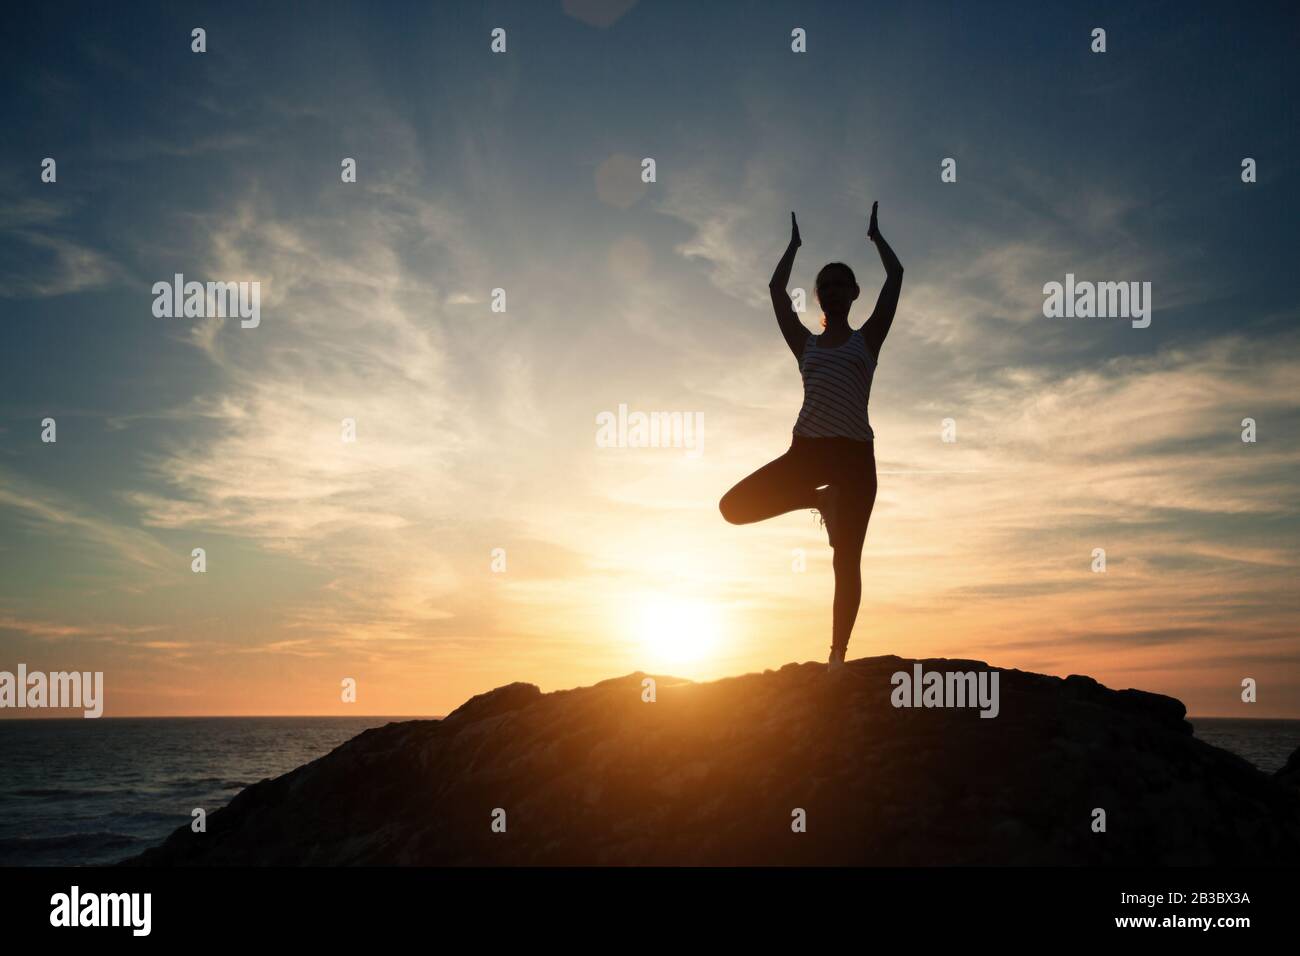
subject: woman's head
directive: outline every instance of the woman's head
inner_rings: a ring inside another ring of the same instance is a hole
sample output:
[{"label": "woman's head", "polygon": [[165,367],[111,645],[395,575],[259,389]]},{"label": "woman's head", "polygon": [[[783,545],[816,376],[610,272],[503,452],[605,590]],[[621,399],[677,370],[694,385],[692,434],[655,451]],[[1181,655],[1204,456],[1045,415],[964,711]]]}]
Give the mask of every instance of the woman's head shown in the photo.
[{"label": "woman's head", "polygon": [[815,282],[815,295],[825,314],[846,314],[853,303],[861,293],[854,274],[849,266],[841,262],[827,263],[818,273]]}]

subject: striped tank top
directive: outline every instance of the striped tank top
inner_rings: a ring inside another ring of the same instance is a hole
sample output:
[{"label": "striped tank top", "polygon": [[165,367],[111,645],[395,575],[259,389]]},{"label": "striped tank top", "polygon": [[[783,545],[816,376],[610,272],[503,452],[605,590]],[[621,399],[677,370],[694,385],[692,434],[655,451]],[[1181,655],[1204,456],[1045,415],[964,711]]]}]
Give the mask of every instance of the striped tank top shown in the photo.
[{"label": "striped tank top", "polygon": [[854,330],[843,344],[834,348],[822,348],[817,345],[819,336],[809,335],[798,361],[804,387],[804,401],[793,430],[794,434],[807,437],[842,437],[862,441],[872,441],[875,435],[869,423],[867,407],[876,363],[859,330]]}]

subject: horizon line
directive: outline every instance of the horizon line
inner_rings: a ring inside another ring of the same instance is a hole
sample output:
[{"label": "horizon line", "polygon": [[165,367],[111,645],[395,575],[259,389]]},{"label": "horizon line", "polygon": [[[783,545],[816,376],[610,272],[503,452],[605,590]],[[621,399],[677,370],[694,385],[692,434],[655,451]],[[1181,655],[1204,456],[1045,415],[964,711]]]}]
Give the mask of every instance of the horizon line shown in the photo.
[{"label": "horizon line", "polygon": [[[292,719],[297,718],[320,719],[380,719],[403,720],[443,720],[449,715],[392,714],[368,714],[350,715],[328,714],[259,714],[141,715],[125,714],[94,718],[72,715],[44,716],[0,717],[0,723],[10,722],[75,721],[139,720],[216,719]],[[1300,716],[1273,716],[1251,717],[1203,714],[1187,714],[1185,720],[1280,720],[1300,722]]]},{"label": "horizon line", "polygon": [[132,719],[136,720],[201,719],[287,719],[300,718],[323,719],[329,718],[346,719],[399,719],[404,720],[443,719],[448,715],[396,714],[359,714],[355,715],[323,714],[171,714],[164,715],[146,714],[125,714],[92,718],[75,715],[0,717],[0,723],[11,722],[33,722],[67,720],[101,722],[107,720]]}]

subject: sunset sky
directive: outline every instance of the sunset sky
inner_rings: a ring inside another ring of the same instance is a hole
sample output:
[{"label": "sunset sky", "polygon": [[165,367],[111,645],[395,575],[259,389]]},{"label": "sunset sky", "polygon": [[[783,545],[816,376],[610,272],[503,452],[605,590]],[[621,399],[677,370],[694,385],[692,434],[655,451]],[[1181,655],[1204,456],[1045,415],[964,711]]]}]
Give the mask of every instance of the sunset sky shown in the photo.
[{"label": "sunset sky", "polygon": [[[104,671],[107,715],[444,714],[472,695],[518,679],[552,691],[641,670],[705,680],[825,657],[830,643],[831,553],[810,512],[734,528],[716,507],[729,486],[787,448],[802,390],[765,289],[797,211],[804,240],[790,285],[807,289],[824,262],[848,261],[865,291],[849,322],[864,321],[884,275],[865,233],[871,202],[907,273],[896,321],[881,354],[870,405],[881,485],[863,557],[864,598],[848,656],[954,657],[1176,695],[1194,715],[1299,717],[1300,299],[1296,294],[1297,140],[1295,33],[1222,3],[1175,23],[1160,6],[990,10],[977,4],[539,2],[216,6],[201,16],[160,5],[21,5],[7,15],[0,194],[0,669]],[[261,282],[261,323],[153,316],[153,283],[186,279]],[[1078,279],[1152,283],[1153,321],[1044,318],[1044,283]],[[597,447],[596,417],[619,408],[704,415],[703,451]],[[1244,677],[1259,681],[1258,704],[1239,701]],[[1107,53],[1089,52],[1093,27],[1107,29]],[[189,51],[194,26],[206,28],[208,53]],[[340,182],[342,158],[357,159],[358,182]],[[40,182],[42,158],[57,159],[57,183]],[[790,52],[793,28],[807,30],[808,53]],[[507,30],[507,53],[490,52],[493,27]],[[957,183],[939,181],[943,158],[956,158]],[[340,701],[344,677],[358,680],[357,703]],[[1258,182],[1240,181],[1244,157],[1258,161]],[[207,573],[190,571],[194,547],[207,550]],[[57,420],[57,443],[41,442],[43,418]],[[657,182],[641,183],[642,158],[655,159]],[[1257,420],[1258,442],[1240,440],[1245,417]],[[341,441],[342,419],[356,419],[357,442]],[[491,311],[492,289],[506,290],[507,312]],[[1107,572],[1092,573],[1093,549],[1105,548]],[[943,419],[956,420],[957,442],[941,441]]]}]

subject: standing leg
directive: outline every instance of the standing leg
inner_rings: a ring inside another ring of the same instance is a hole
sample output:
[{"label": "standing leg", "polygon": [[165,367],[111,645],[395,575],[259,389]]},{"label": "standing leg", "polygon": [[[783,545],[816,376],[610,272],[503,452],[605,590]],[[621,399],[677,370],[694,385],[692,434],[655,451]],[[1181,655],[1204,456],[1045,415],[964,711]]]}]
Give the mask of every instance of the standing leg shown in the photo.
[{"label": "standing leg", "polygon": [[759,521],[792,511],[816,507],[816,487],[823,483],[816,480],[817,468],[811,455],[793,445],[790,450],[740,481],[724,495],[719,504],[720,511],[727,521],[734,524],[745,524]]},{"label": "standing leg", "polygon": [[833,558],[835,585],[833,612],[832,658],[843,660],[860,605],[861,593],[861,553],[877,490],[873,443],[865,442],[865,449],[849,446],[837,463],[840,486],[840,495],[837,512],[839,527]]},{"label": "standing leg", "polygon": [[864,535],[859,533],[853,541],[847,540],[836,547],[833,557],[834,581],[832,652],[838,652],[842,661],[859,610],[861,597],[861,571],[860,566]]}]

